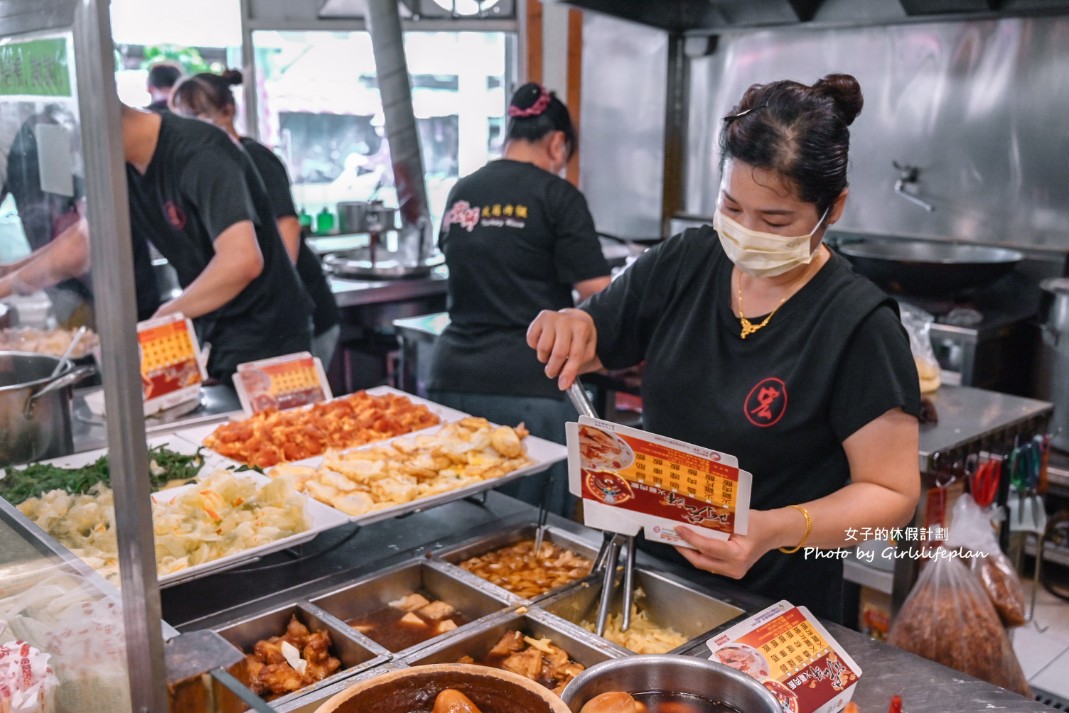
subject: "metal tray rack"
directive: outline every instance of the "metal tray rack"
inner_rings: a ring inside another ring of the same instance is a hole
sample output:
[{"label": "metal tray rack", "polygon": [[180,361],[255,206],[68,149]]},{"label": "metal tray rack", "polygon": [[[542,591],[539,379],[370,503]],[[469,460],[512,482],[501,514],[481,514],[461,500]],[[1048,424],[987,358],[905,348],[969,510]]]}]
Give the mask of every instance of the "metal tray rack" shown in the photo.
[{"label": "metal tray rack", "polygon": [[[354,663],[330,678],[269,703],[279,713],[310,713],[332,696],[356,682],[401,667],[451,662],[467,655],[480,660],[506,631],[517,630],[538,638],[546,637],[566,650],[573,659],[586,667],[609,659],[629,656],[633,653],[579,626],[584,619],[590,621],[596,608],[602,579],[595,574],[527,600],[458,567],[457,562],[533,536],[537,524],[531,523],[475,535],[461,534],[429,554],[417,548],[405,559],[350,581],[333,584],[289,602],[279,602],[269,611],[210,627],[246,651],[256,640],[281,633],[290,614],[296,612],[308,623],[328,629],[341,645],[337,655]],[[709,632],[743,615],[744,611],[671,574],[641,567],[635,570],[637,584],[645,594],[645,604],[654,623],[675,628],[689,638],[671,653],[698,652]],[[467,615],[470,621],[454,630],[399,651],[390,652],[347,625],[344,620],[374,610],[406,594],[420,590],[448,602]],[[596,533],[549,526],[545,535],[550,541],[591,558],[597,554]]]}]

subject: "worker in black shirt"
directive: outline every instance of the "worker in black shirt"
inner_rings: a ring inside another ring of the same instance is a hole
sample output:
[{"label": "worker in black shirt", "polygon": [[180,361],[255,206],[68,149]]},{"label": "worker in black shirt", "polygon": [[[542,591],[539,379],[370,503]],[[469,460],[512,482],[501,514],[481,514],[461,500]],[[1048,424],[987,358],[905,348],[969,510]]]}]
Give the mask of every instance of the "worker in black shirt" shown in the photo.
[{"label": "worker in black shirt", "polygon": [[169,96],[183,74],[182,68],[177,64],[169,62],[160,62],[153,65],[149,70],[146,85],[146,89],[153,101],[144,108],[159,113],[169,111]]},{"label": "worker in black shirt", "polygon": [[[63,327],[93,326],[92,297],[88,272],[43,284],[38,280],[54,268],[44,257],[55,251],[51,258],[69,260],[79,274],[88,258],[79,248],[82,244],[79,225],[84,199],[84,177],[72,173],[68,186],[62,187],[42,180],[39,141],[59,140],[70,144],[70,150],[75,152],[78,134],[74,115],[58,104],[48,104],[26,119],[20,126],[8,151],[0,201],[10,194],[14,200],[22,229],[31,252],[27,257],[0,267],[0,298],[16,293],[29,294],[43,287],[48,294],[57,323]],[[44,127],[55,128],[55,132],[43,133]],[[61,257],[62,248],[69,248]]]},{"label": "worker in black shirt", "polygon": [[211,344],[208,375],[227,380],[240,363],[311,349],[311,302],[301,284],[279,236],[265,188],[247,155],[220,128],[167,113],[155,114],[123,106],[122,119],[133,237],[148,239],[176,270],[183,293],[160,307],[157,316],[178,312],[195,319],[201,341]]},{"label": "worker in black shirt", "polygon": [[[0,266],[0,298],[14,294],[30,294],[42,289],[47,292],[57,324],[62,327],[95,326],[89,266],[88,228],[82,215],[84,203],[84,178],[76,172],[71,175],[69,189],[64,190],[42,176],[39,141],[57,140],[69,142],[72,155],[79,151],[79,133],[75,116],[59,104],[49,104],[22,123],[8,152],[0,201],[9,194],[13,197],[31,254],[17,261]],[[139,316],[143,319],[153,315],[160,302],[148,248],[143,242],[135,243],[134,262],[137,275]],[[54,127],[65,131],[44,132],[42,126]]]},{"label": "worker in black shirt", "polygon": [[291,192],[291,185],[285,165],[269,148],[251,138],[239,136],[234,125],[236,106],[231,87],[242,84],[241,71],[230,69],[221,74],[201,73],[182,81],[171,94],[172,109],[180,115],[209,121],[224,130],[245,149],[264,182],[276,224],[291,261],[295,262],[297,272],[314,303],[312,353],[321,360],[324,368],[329,368],[340,335],[340,316],[336,301],[324,274],[320,260],[303,238]]},{"label": "worker in black shirt", "polygon": [[772,599],[786,598],[832,620],[841,618],[843,560],[816,557],[816,549],[856,545],[867,529],[900,527],[912,519],[919,495],[918,450],[919,381],[906,335],[898,319],[896,304],[821,243],[827,227],[841,217],[847,196],[848,128],[863,107],[860,86],[851,75],[830,75],[810,86],[788,81],[752,86],[724,122],[720,139],[722,179],[713,227],[692,228],[646,252],[612,285],[581,308],[543,313],[532,323],[527,340],[560,388],[567,388],[579,373],[601,367],[620,368],[643,361],[643,421],[647,430],[738,456],[739,467],[753,473],[749,533],[716,540],[681,526],[680,535],[694,549],[678,548],[679,553],[698,569],[739,580]]},{"label": "worker in black shirt", "polygon": [[[504,157],[459,180],[449,195],[438,241],[449,269],[448,304],[450,323],[436,342],[431,370],[429,396],[440,403],[511,426],[524,422],[532,434],[563,444],[565,423],[578,417],[570,402],[543,376],[541,365],[525,344],[526,327],[539,311],[573,306],[573,289],[583,300],[609,285],[609,272],[585,198],[572,184],[558,176],[575,150],[576,135],[566,106],[538,83],[529,83],[517,89],[511,101]],[[553,486],[547,497],[551,510],[566,515],[571,511],[564,468],[552,473]],[[504,486],[503,491],[531,502],[539,502],[542,481],[526,479]]]}]

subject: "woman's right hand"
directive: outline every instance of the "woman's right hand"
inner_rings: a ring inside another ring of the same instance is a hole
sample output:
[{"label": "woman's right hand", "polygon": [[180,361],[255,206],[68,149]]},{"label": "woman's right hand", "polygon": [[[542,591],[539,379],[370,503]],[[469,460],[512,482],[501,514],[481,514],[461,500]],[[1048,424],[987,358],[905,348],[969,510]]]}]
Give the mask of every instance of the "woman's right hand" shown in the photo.
[{"label": "woman's right hand", "polygon": [[597,333],[592,317],[581,309],[565,309],[558,311],[542,310],[529,327],[527,333],[527,344],[537,351],[537,359],[546,365],[545,372],[548,378],[557,378],[559,388],[563,391],[572,385],[579,374],[598,369],[601,365],[596,353]]}]

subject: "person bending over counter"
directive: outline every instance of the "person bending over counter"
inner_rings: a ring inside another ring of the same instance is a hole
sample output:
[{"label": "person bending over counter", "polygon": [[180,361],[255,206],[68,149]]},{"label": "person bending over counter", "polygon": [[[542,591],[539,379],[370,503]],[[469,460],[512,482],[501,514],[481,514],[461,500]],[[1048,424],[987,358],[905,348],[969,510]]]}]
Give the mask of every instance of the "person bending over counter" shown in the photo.
[{"label": "person bending over counter", "polygon": [[[572,289],[584,299],[609,285],[609,270],[585,199],[579,190],[558,175],[576,149],[576,134],[567,109],[557,97],[536,83],[521,86],[511,99],[504,157],[459,180],[448,197],[439,240],[449,270],[448,297],[450,323],[436,342],[431,369],[429,396],[439,402],[510,426],[524,422],[533,435],[563,444],[565,422],[578,417],[570,402],[545,378],[536,357],[525,345],[525,328],[540,310],[574,306]],[[566,516],[571,510],[565,470],[562,466],[539,478],[526,478],[502,487],[503,492],[538,504],[545,477],[553,481],[547,497],[551,510]]]},{"label": "person bending over counter", "polygon": [[182,81],[171,94],[171,108],[179,115],[205,120],[221,128],[244,148],[264,182],[277,228],[291,260],[295,262],[297,273],[315,305],[313,315],[313,354],[319,358],[325,368],[329,368],[340,334],[340,316],[338,306],[325,276],[319,259],[303,238],[291,192],[291,184],[285,165],[269,148],[251,138],[239,136],[234,125],[236,106],[231,87],[243,83],[241,71],[230,69],[221,74],[201,73]]},{"label": "person bending over counter", "polygon": [[[126,160],[135,276],[139,317],[180,313],[195,320],[201,342],[212,345],[207,370],[211,377],[227,381],[240,363],[311,349],[311,303],[285,251],[273,219],[259,219],[272,214],[264,185],[247,155],[219,129],[199,121],[122,106],[121,114],[124,152]],[[0,297],[8,291],[33,292],[85,274],[90,270],[89,231],[85,219],[78,219],[0,280]],[[146,241],[151,242],[176,270],[183,292],[161,306]]]},{"label": "person bending over counter", "polygon": [[264,185],[247,155],[220,128],[169,113],[157,114],[123,106],[122,119],[133,238],[149,240],[174,268],[183,292],[157,309],[156,316],[179,312],[195,320],[201,342],[211,344],[208,372],[211,377],[227,381],[240,363],[311,349],[311,303],[282,244]]},{"label": "person bending over counter", "polygon": [[[580,374],[602,367],[621,368],[643,362],[643,422],[650,431],[735,455],[753,476],[749,533],[718,541],[681,526],[680,534],[694,549],[677,549],[695,568],[741,581],[759,594],[807,606],[819,617],[842,619],[842,560],[818,559],[805,549],[850,546],[850,531],[904,525],[912,518],[919,496],[918,447],[919,383],[908,340],[899,320],[896,303],[821,243],[828,225],[840,220],[847,196],[848,128],[863,107],[860,86],[852,75],[828,75],[811,86],[789,81],[751,86],[724,122],[720,135],[721,182],[713,225],[688,230],[647,251],[607,289],[580,308],[541,312],[529,328],[528,343],[563,390]],[[661,554],[675,556],[667,546],[648,544]]]}]

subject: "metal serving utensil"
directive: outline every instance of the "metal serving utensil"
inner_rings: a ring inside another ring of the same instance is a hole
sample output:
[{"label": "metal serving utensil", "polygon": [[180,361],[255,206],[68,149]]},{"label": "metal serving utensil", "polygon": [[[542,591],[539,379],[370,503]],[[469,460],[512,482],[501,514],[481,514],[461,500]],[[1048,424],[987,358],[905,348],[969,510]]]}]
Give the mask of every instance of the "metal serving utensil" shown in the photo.
[{"label": "metal serving utensil", "polygon": [[[595,632],[598,636],[603,636],[616,585],[617,560],[622,556],[623,573],[622,612],[621,631],[628,631],[631,621],[631,611],[634,594],[634,568],[636,545],[634,536],[605,531],[602,544],[594,563],[594,572],[601,571],[603,576],[596,621]],[[568,390],[569,398],[580,415],[598,419],[597,413],[578,377]]]},{"label": "metal serving utensil", "polygon": [[87,330],[86,326],[82,325],[77,330],[72,337],[66,349],[59,360],[49,378],[57,377],[62,368],[64,363],[74,351],[76,347]]},{"label": "metal serving utensil", "polygon": [[546,523],[548,516],[548,505],[547,501],[549,492],[549,487],[552,481],[547,477],[540,494],[538,524],[537,524],[533,554],[535,560],[539,559],[541,547],[543,543],[546,529]]}]

